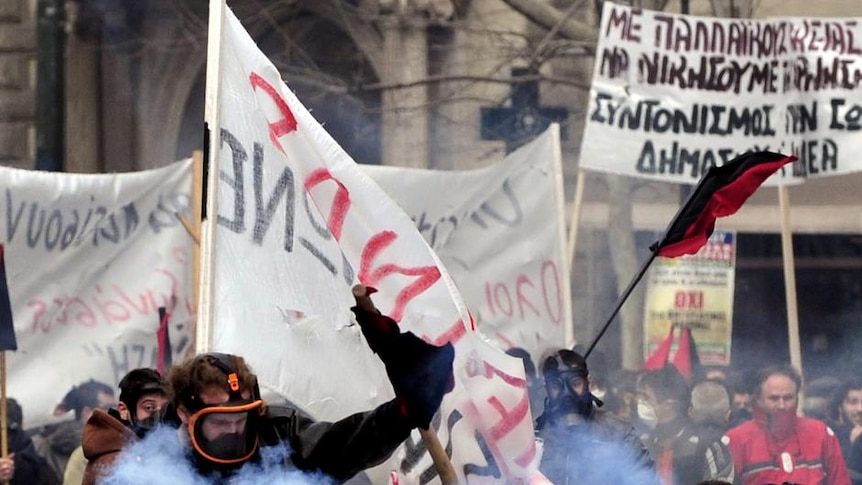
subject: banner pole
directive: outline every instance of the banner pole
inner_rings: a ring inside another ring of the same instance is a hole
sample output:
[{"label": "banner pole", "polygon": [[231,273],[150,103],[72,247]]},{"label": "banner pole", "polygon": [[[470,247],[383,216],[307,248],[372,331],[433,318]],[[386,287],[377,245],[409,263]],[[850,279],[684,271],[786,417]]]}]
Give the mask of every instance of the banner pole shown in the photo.
[{"label": "banner pole", "polygon": [[193,152],[192,193],[192,221],[190,229],[195,242],[193,250],[193,306],[197,311],[200,299],[200,282],[201,250],[200,246],[202,214],[203,190],[203,173],[204,155],[202,150],[197,150]]},{"label": "banner pole", "polygon": [[789,347],[791,365],[804,375],[802,365],[796,292],[795,267],[789,205],[789,189],[785,184],[778,187],[779,202],[781,213],[781,233],[783,266],[788,327]]},{"label": "banner pole", "polygon": [[195,352],[200,353],[208,351],[211,346],[211,326],[214,319],[212,306],[213,252],[217,214],[218,165],[219,161],[220,135],[219,94],[220,90],[222,38],[224,34],[224,23],[226,6],[224,0],[210,0],[209,5],[206,82],[205,91],[205,136],[202,169],[206,176],[202,176],[201,204],[202,212],[200,219],[201,233],[198,304],[195,339]]},{"label": "banner pole", "polygon": [[571,273],[574,269],[579,222],[582,208],[583,196],[583,190],[585,182],[585,175],[584,171],[579,169],[576,180],[575,191],[573,202],[573,206],[569,229],[567,255],[568,255],[569,273]]},{"label": "banner pole", "polygon": [[566,212],[562,152],[560,140],[560,129],[558,123],[552,123],[548,129],[552,136],[552,148],[554,181],[558,228],[558,245],[557,256],[563,267],[569,266],[569,272],[560,267],[560,281],[562,305],[562,311],[561,320],[564,326],[564,347],[571,348],[575,345],[574,327],[571,297],[571,258],[567,257]]},{"label": "banner pole", "polygon": [[[4,458],[8,457],[9,452],[8,447],[8,412],[7,389],[7,379],[6,356],[5,350],[0,351],[0,455]],[[2,485],[8,485],[9,481],[4,481]]]}]

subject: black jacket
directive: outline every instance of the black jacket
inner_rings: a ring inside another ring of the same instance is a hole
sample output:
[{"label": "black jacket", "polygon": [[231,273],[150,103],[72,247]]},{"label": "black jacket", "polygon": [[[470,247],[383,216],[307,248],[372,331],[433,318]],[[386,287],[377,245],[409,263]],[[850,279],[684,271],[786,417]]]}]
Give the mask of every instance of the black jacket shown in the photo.
[{"label": "black jacket", "polygon": [[8,448],[10,453],[14,453],[14,461],[15,471],[12,479],[10,485],[47,485],[51,483],[52,474],[48,467],[47,463],[37,452],[30,437],[23,431],[17,428],[8,428]]},{"label": "black jacket", "polygon": [[543,452],[539,470],[556,485],[579,484],[605,484],[620,483],[640,485],[658,485],[659,481],[655,473],[653,460],[631,427],[608,412],[595,409],[587,420],[577,415],[570,415],[568,421],[551,423],[542,416],[537,422],[538,437],[542,440]]},{"label": "black jacket", "polygon": [[339,481],[345,481],[364,469],[372,467],[385,461],[400,444],[407,439],[412,428],[406,419],[400,413],[397,402],[393,400],[378,407],[372,411],[354,414],[336,422],[317,422],[288,407],[269,407],[261,432],[261,446],[272,446],[285,441],[290,451],[289,461],[298,469],[309,472],[321,472]]}]

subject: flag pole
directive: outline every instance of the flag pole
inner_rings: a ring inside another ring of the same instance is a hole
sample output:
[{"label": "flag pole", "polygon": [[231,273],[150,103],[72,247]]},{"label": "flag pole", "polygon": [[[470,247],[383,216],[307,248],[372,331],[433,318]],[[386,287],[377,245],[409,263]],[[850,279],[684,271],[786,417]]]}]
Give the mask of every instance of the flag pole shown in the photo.
[{"label": "flag pole", "polygon": [[218,167],[220,143],[220,133],[219,98],[222,56],[221,52],[224,22],[226,7],[224,0],[210,0],[209,5],[206,82],[205,91],[205,134],[202,172],[207,175],[202,176],[203,186],[201,192],[202,203],[200,257],[198,280],[198,301],[195,340],[195,351],[199,353],[208,351],[211,346],[211,326],[214,319],[212,306],[213,254],[217,208]]},{"label": "flag pole", "polygon": [[624,304],[631,294],[638,282],[642,279],[649,267],[658,255],[662,243],[673,226],[682,213],[687,210],[698,193],[707,177],[704,176],[689,194],[685,201],[679,208],[663,233],[661,239],[650,247],[651,254],[642,265],[620,297],[614,309],[600,331],[592,341],[584,354],[585,359],[590,355],[598,342],[604,335]]},{"label": "flag pole", "polygon": [[783,267],[788,325],[789,349],[792,366],[804,375],[803,371],[800,346],[799,327],[796,294],[795,268],[789,205],[789,190],[786,184],[778,187],[779,202],[781,213],[781,234]]}]

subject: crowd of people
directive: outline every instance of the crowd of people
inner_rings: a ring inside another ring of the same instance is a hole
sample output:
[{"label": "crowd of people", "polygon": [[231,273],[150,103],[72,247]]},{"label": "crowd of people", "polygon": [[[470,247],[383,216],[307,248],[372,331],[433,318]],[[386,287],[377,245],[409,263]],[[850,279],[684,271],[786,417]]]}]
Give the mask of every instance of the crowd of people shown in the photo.
[{"label": "crowd of people", "polygon": [[[8,456],[0,458],[0,481],[15,485],[187,483],[192,484],[246,483],[235,478],[251,467],[308,474],[309,479],[298,483],[338,483],[386,460],[415,427],[427,428],[445,393],[451,390],[453,349],[434,347],[410,333],[399,333],[396,323],[359,298],[353,310],[372,349],[382,358],[397,397],[373,409],[333,422],[317,422],[291,407],[268,404],[262,400],[256,375],[241,356],[218,353],[202,353],[172,367],[165,377],[151,368],[132,369],[119,383],[117,400],[112,387],[92,380],[71,388],[54,411],[58,416],[73,412],[74,418],[28,433],[22,429],[23,412],[14,399],[8,399]],[[586,358],[576,350],[560,349],[543,358],[538,372],[525,352],[510,350],[525,361],[541,453],[539,469],[555,484],[756,485],[771,484],[862,485],[862,377],[849,377],[837,383],[819,408],[799,414],[803,380],[797,371],[786,365],[764,367],[745,382],[731,381],[721,367],[686,378],[672,364],[658,370],[606,372],[603,368],[591,374]],[[182,480],[160,476],[169,464],[184,464]]]},{"label": "crowd of people", "polygon": [[[725,370],[716,367],[687,379],[672,365],[650,371],[619,371],[609,378],[601,372],[591,376],[585,359],[578,352],[562,349],[545,359],[540,378],[545,388],[544,412],[537,419],[537,434],[545,442],[540,468],[554,484],[593,483],[623,483],[676,485],[736,484],[747,485],[860,485],[862,479],[862,379],[850,375],[829,390],[830,399],[810,401],[819,405],[805,406],[805,414],[821,418],[801,416],[800,401],[804,383],[799,373],[789,365],[768,366],[753,372],[748,380],[729,379]],[[599,390],[599,397],[591,391],[594,382]],[[614,447],[612,455],[602,450]]]}]

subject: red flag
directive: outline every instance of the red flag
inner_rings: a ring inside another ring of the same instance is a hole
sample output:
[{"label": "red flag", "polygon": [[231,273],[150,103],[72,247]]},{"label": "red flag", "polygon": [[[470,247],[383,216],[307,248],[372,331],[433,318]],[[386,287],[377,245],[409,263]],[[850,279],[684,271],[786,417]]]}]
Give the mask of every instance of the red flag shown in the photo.
[{"label": "red flag", "polygon": [[658,256],[673,257],[696,253],[707,241],[713,231],[716,219],[734,214],[765,180],[784,165],[796,160],[795,156],[786,156],[776,153],[763,151],[746,153],[719,167],[712,167],[696,186],[690,198],[671,223],[663,239],[654,249]]},{"label": "red flag", "polygon": [[4,246],[0,243],[0,351],[11,350],[17,350],[17,343],[14,328],[11,306],[6,275]]},{"label": "red flag", "polygon": [[653,354],[649,356],[642,366],[642,370],[655,370],[662,369],[668,363],[671,347],[673,342],[675,325],[672,325],[668,335],[659,345],[659,346]]},{"label": "red flag", "polygon": [[692,346],[691,330],[686,326],[682,326],[678,348],[673,360],[673,364],[684,378],[690,381],[693,375]]}]

